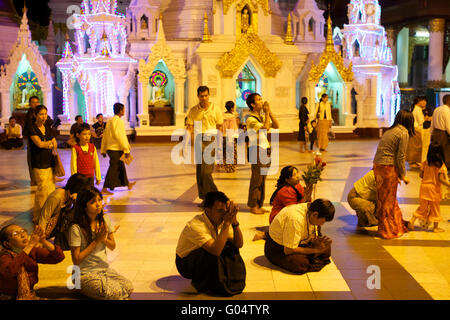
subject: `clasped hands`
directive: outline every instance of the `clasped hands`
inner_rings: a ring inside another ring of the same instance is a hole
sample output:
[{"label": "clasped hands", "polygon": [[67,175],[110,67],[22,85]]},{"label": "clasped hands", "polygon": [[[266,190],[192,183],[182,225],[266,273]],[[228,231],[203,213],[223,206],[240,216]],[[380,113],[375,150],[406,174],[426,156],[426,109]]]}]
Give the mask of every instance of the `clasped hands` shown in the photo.
[{"label": "clasped hands", "polygon": [[323,236],[321,237],[314,237],[311,243],[312,248],[316,249],[317,251],[317,253],[322,253],[329,249],[331,245],[332,241],[329,237]]},{"label": "clasped hands", "polygon": [[236,224],[238,223],[237,218],[237,214],[239,210],[238,206],[232,201],[228,201],[227,204],[227,210],[224,218],[224,222],[227,223],[232,224]]}]

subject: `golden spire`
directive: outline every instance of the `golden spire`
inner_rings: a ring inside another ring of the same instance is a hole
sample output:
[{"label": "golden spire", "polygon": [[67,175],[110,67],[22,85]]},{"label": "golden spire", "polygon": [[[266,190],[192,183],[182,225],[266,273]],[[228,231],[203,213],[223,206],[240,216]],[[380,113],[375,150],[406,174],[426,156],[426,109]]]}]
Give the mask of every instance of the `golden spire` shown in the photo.
[{"label": "golden spire", "polygon": [[293,45],[294,44],[293,40],[292,27],[291,25],[292,21],[291,14],[290,12],[288,16],[287,27],[285,39],[285,43],[289,45]]},{"label": "golden spire", "polygon": [[203,42],[207,43],[212,42],[209,32],[208,21],[208,17],[206,12],[205,11],[204,20],[204,29],[202,42]]},{"label": "golden spire", "polygon": [[326,46],[325,51],[328,52],[335,52],[334,43],[332,35],[333,31],[332,30],[332,23],[330,15],[330,5],[328,5],[328,10],[327,29],[327,33]]}]

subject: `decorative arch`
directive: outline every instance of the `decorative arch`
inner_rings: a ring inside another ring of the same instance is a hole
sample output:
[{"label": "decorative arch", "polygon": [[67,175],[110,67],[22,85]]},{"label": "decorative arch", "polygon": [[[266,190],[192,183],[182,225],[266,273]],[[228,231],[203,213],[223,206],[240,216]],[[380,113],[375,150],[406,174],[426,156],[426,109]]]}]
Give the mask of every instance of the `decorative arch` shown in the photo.
[{"label": "decorative arch", "polygon": [[217,65],[217,67],[220,72],[222,77],[227,78],[232,78],[241,67],[250,55],[252,55],[260,66],[262,66],[264,73],[266,77],[275,77],[283,64],[276,54],[272,53],[266,46],[264,42],[259,38],[257,34],[249,33],[243,35],[237,42],[235,47],[231,51],[224,54],[220,59]]}]

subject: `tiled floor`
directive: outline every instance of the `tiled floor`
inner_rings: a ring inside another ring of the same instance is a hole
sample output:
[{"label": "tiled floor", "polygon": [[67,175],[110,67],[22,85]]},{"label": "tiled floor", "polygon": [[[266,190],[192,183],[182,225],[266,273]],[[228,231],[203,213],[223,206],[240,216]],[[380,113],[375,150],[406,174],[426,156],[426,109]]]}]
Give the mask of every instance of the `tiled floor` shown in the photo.
[{"label": "tiled floor", "polygon": [[[214,178],[218,188],[239,204],[242,209],[238,215],[243,232],[245,244],[241,251],[247,270],[247,284],[243,293],[231,299],[450,299],[449,281],[450,211],[450,200],[441,202],[442,227],[448,231],[438,234],[422,231],[411,232],[396,240],[382,240],[375,236],[376,228],[356,229],[356,217],[346,201],[346,195],[356,180],[370,170],[378,140],[356,140],[352,141],[333,141],[322,157],[328,164],[323,173],[323,181],[318,184],[316,197],[329,198],[336,206],[336,218],[324,226],[323,231],[333,239],[332,252],[332,263],[319,272],[300,275],[289,274],[270,264],[264,256],[264,241],[251,242],[255,230],[268,226],[268,214],[260,216],[250,214],[245,207],[250,174],[249,165],[240,165],[235,173],[214,172]],[[109,215],[114,224],[121,224],[116,236],[117,249],[108,253],[111,266],[133,281],[135,289],[132,299],[212,299],[205,295],[196,293],[189,281],[179,275],[175,266],[175,250],[179,234],[187,221],[199,212],[194,165],[175,165],[170,160],[171,144],[134,144],[131,150],[136,159],[128,169],[129,178],[138,182],[132,192],[125,189],[116,191],[113,196],[105,198]],[[33,193],[29,187],[25,150],[11,151],[0,150],[0,224],[14,221],[30,229],[30,217],[29,212],[33,202]],[[36,288],[41,294],[53,298],[84,298],[65,289],[68,274],[67,269],[71,264],[70,252],[66,251],[66,260],[56,266],[40,265],[40,280]],[[420,179],[417,171],[407,171],[412,183],[399,186],[398,198],[405,219],[409,219],[417,207]],[[312,154],[299,154],[296,142],[280,142],[280,167],[290,164],[302,169],[312,160]],[[379,266],[381,284],[378,289],[368,289],[368,284],[376,284],[367,269],[371,266]],[[266,204],[274,188],[277,176],[268,176],[266,191]],[[69,170],[70,154],[68,149],[60,151],[66,170]],[[100,157],[102,174],[106,173],[109,160]]]}]

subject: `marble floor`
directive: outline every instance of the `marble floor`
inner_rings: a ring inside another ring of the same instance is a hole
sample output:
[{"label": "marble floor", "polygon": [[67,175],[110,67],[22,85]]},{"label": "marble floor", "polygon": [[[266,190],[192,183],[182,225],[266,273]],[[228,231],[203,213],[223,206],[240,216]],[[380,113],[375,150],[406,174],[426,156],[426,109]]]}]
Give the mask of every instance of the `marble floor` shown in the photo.
[{"label": "marble floor", "polygon": [[[354,182],[370,170],[378,140],[337,140],[330,143],[328,151],[321,156],[328,164],[323,172],[323,181],[318,183],[316,197],[329,198],[336,207],[336,218],[324,226],[323,233],[332,238],[332,262],[320,272],[296,275],[285,272],[270,264],[264,256],[264,241],[251,242],[255,232],[268,226],[268,213],[262,216],[250,214],[246,206],[250,174],[250,165],[239,165],[235,173],[215,172],[214,178],[218,188],[240,205],[239,219],[245,242],[241,252],[247,268],[247,284],[243,293],[230,299],[316,300],[331,299],[381,299],[385,300],[408,299],[417,300],[442,299],[449,300],[450,262],[450,200],[441,202],[442,227],[447,231],[443,233],[415,231],[393,240],[383,240],[376,237],[376,228],[357,229],[355,214],[346,201],[346,197]],[[116,236],[117,249],[107,252],[111,266],[133,281],[135,289],[131,299],[161,300],[172,299],[206,300],[212,297],[196,293],[190,282],[179,275],[175,266],[175,250],[178,237],[186,222],[199,212],[194,165],[175,165],[171,160],[172,144],[157,143],[153,144],[132,144],[132,151],[135,161],[127,168],[129,179],[138,182],[133,190],[117,189],[112,196],[104,197],[113,224],[121,224]],[[30,229],[30,212],[35,192],[30,189],[26,161],[26,150],[0,151],[0,224],[14,222]],[[66,251],[66,259],[58,265],[39,265],[39,282],[35,288],[43,295],[51,298],[84,299],[66,288],[67,269],[71,264],[70,251]],[[399,186],[398,199],[405,219],[409,219],[417,207],[420,181],[419,172],[408,170],[411,184]],[[295,165],[302,171],[312,160],[312,154],[299,154],[297,142],[280,142],[280,169],[286,165]],[[276,183],[277,175],[268,176],[266,191],[266,206]],[[70,170],[70,151],[64,148],[60,152],[66,171]],[[377,288],[369,289],[368,284],[376,284],[371,276],[378,269],[380,282]],[[102,175],[106,174],[109,159],[100,157]],[[58,184],[63,187],[65,181]]]}]

